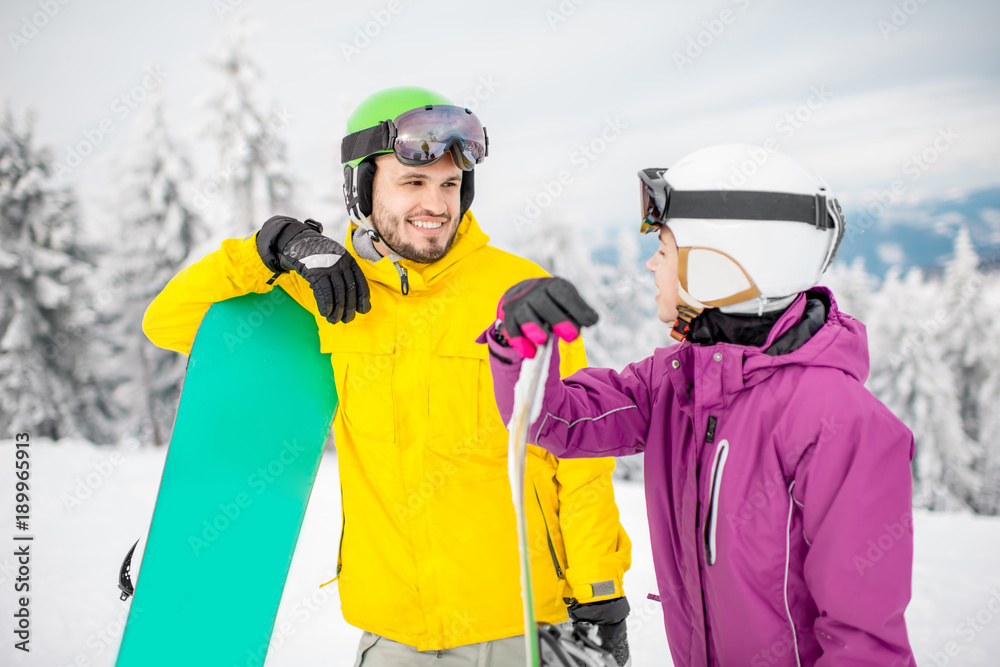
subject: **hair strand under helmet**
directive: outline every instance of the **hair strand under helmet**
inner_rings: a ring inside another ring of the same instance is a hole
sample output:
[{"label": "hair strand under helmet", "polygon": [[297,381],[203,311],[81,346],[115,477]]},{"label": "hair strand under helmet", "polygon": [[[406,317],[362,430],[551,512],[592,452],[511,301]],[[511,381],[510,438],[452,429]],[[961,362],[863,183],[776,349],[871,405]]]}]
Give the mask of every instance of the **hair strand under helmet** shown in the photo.
[{"label": "hair strand under helmet", "polygon": [[671,230],[678,248],[679,316],[672,332],[673,338],[682,339],[691,321],[706,308],[718,308],[725,312],[758,314],[787,306],[798,293],[815,286],[833,260],[844,233],[845,223],[839,204],[823,180],[790,156],[749,145],[729,144],[702,149],[680,159],[671,169],[647,169],[640,171],[644,233],[666,226]]}]

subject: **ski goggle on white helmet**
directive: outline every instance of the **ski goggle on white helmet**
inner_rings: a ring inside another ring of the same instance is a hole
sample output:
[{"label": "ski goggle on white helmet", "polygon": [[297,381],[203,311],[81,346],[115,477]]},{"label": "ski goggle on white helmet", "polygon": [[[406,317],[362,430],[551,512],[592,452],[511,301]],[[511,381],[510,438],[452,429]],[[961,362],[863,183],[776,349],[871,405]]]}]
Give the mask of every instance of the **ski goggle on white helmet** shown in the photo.
[{"label": "ski goggle on white helmet", "polygon": [[717,307],[729,312],[765,312],[770,304],[783,303],[788,297],[815,286],[833,260],[844,233],[845,223],[841,209],[823,180],[790,156],[751,145],[729,144],[701,149],[680,159],[672,168],[650,168],[639,171],[644,234],[667,226],[673,234],[679,253],[678,271],[681,320],[689,321],[706,307]]}]

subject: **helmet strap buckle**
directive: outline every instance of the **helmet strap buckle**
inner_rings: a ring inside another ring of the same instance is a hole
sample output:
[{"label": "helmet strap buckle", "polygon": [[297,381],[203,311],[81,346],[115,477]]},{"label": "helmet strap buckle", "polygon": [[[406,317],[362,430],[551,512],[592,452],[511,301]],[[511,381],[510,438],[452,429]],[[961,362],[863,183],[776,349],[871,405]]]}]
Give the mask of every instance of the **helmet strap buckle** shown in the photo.
[{"label": "helmet strap buckle", "polygon": [[693,320],[703,312],[703,308],[692,308],[679,302],[677,307],[678,317],[675,321],[670,332],[671,337],[678,341],[683,341],[690,330],[690,326]]}]

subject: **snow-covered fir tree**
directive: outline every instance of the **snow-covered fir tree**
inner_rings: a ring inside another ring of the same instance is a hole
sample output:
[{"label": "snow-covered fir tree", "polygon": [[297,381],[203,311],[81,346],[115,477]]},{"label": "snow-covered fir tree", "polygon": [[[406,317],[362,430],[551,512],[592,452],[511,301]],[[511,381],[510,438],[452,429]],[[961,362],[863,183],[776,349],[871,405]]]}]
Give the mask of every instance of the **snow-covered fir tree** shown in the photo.
[{"label": "snow-covered fir tree", "polygon": [[104,263],[103,273],[125,287],[105,314],[117,348],[115,368],[121,375],[116,396],[127,415],[120,426],[126,437],[159,445],[167,442],[187,358],[175,352],[157,348],[144,335],[141,328],[142,317],[150,302],[188,261],[194,248],[208,237],[208,233],[200,216],[189,202],[191,169],[185,154],[168,130],[161,91],[155,91],[136,119],[136,139],[122,179],[120,227],[117,244]]},{"label": "snow-covered fir tree", "polygon": [[971,472],[974,444],[962,428],[954,377],[945,361],[940,333],[943,328],[935,306],[941,302],[941,286],[936,281],[926,282],[921,271],[913,269],[901,280],[897,269],[892,269],[886,277],[881,290],[872,297],[872,318],[868,324],[869,336],[873,341],[872,369],[869,381],[870,390],[913,431],[915,442],[913,466],[915,504],[937,510],[959,509],[977,488],[975,477]]},{"label": "snow-covered fir tree", "polygon": [[77,207],[70,191],[53,183],[50,153],[35,146],[31,118],[20,122],[8,108],[0,119],[0,433],[29,432],[33,435],[54,438],[80,435],[100,442],[108,436],[114,415],[108,399],[96,377],[98,370],[92,363],[93,336],[91,301],[85,278],[92,270],[91,251],[80,244]]},{"label": "snow-covered fir tree", "polygon": [[[939,307],[947,316],[942,334],[944,346],[944,359],[954,375],[960,416],[965,434],[975,444],[970,468],[983,484],[992,460],[992,450],[997,445],[983,437],[982,420],[988,414],[997,410],[997,404],[985,389],[992,384],[990,376],[998,373],[995,337],[990,336],[996,325],[994,311],[984,308],[982,293],[987,277],[979,270],[980,260],[974,248],[967,228],[963,226],[959,230],[955,241],[953,258],[946,265],[944,277],[944,302]],[[967,493],[966,500],[974,510],[980,511],[979,496],[980,491]]]},{"label": "snow-covered fir tree", "polygon": [[979,440],[982,459],[979,463],[981,471],[982,483],[981,489],[974,503],[974,509],[984,514],[995,515],[1000,514],[1000,408],[1000,334],[1000,279],[1000,273],[987,273],[985,277],[985,284],[977,300],[977,307],[991,315],[991,324],[986,340],[982,342],[986,352],[983,362],[987,370],[979,395]]},{"label": "snow-covered fir tree", "polygon": [[209,61],[220,76],[220,86],[208,96],[206,106],[211,116],[205,133],[218,148],[218,166],[195,195],[195,204],[203,210],[210,208],[214,214],[221,205],[225,210],[219,213],[226,219],[218,221],[226,236],[243,236],[259,228],[265,219],[276,213],[286,213],[293,193],[293,183],[286,161],[286,147],[280,133],[293,120],[286,108],[265,110],[258,91],[261,80],[261,70],[247,53],[247,44],[258,30],[258,25],[240,17],[233,20],[230,29],[212,51]]}]

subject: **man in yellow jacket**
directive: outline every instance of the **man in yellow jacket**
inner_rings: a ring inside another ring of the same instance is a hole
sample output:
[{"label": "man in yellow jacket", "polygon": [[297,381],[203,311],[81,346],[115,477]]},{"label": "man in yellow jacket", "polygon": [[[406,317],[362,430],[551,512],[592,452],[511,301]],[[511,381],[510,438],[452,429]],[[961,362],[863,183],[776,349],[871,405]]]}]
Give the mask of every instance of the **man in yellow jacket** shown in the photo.
[{"label": "man in yellow jacket", "polygon": [[[340,402],[334,425],[342,491],[343,522],[337,568],[343,614],[348,622],[364,630],[356,665],[409,665],[428,655],[450,660],[435,665],[523,665],[523,631],[516,532],[506,467],[507,432],[495,406],[487,348],[474,340],[495,318],[494,304],[511,284],[546,273],[529,261],[491,247],[469,209],[473,194],[472,168],[486,156],[486,133],[474,115],[429,90],[399,87],[378,93],[364,101],[350,118],[344,144],[345,196],[352,221],[344,246],[322,235],[319,223],[277,216],[245,240],[233,239],[175,276],[147,309],[142,327],[156,345],[188,354],[200,321],[213,302],[280,287],[316,317],[322,351],[331,354]],[[568,620],[596,622],[600,636],[622,665],[628,663],[622,578],[630,563],[630,542],[620,524],[611,482],[613,459],[560,460],[531,445],[528,466],[528,524],[537,620],[554,624]],[[580,340],[560,348],[564,376],[586,364]],[[295,378],[275,378],[274,392]]]}]

